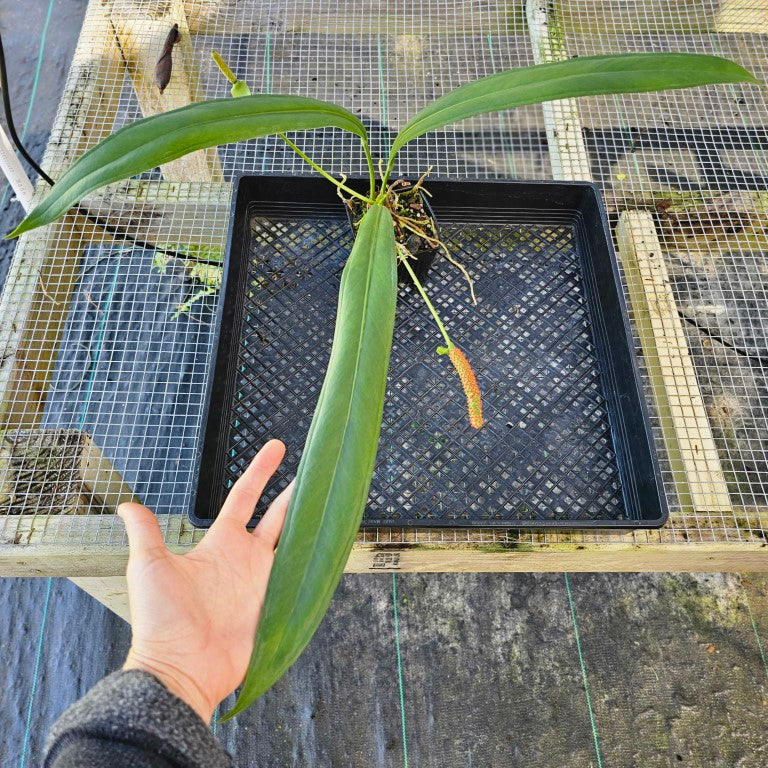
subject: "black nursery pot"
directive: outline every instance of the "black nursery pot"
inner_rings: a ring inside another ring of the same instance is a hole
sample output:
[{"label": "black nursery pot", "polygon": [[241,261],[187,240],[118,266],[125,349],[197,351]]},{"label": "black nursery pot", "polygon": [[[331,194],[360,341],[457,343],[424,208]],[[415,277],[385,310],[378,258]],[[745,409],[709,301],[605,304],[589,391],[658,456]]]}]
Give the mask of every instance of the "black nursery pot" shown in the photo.
[{"label": "black nursery pot", "polygon": [[[429,271],[440,248],[431,246],[429,242],[415,234],[409,233],[408,237],[402,240],[413,256],[410,265],[420,283],[425,283],[428,278]],[[419,189],[418,196],[419,203],[426,217],[425,222],[429,222],[435,238],[440,240],[440,231],[436,216],[429,202],[428,196]],[[357,231],[357,227],[364,212],[364,203],[353,199],[351,208],[346,205],[346,210],[350,228],[354,236]],[[401,261],[398,261],[397,273],[399,284],[412,284],[411,276]]]}]

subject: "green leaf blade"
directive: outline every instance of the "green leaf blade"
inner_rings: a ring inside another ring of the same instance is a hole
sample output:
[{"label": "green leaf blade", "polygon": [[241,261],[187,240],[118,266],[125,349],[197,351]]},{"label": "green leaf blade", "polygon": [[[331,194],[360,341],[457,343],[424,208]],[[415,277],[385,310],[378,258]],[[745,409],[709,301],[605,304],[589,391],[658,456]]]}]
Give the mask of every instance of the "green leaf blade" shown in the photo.
[{"label": "green leaf blade", "polygon": [[274,684],[299,656],[321,622],[342,574],[361,521],[371,481],[378,443],[394,324],[397,284],[396,257],[392,217],[384,207],[374,205],[362,220],[354,246],[342,276],[335,335],[329,365],[302,456],[286,522],[275,557],[249,669],[241,693],[228,718],[247,707]]},{"label": "green leaf blade", "polygon": [[139,120],[119,130],[88,151],[71,166],[45,197],[8,237],[13,237],[53,221],[91,192],[103,186],[141,173],[200,149],[278,133],[327,127],[337,127],[359,136],[366,148],[368,139],[365,127],[355,115],[341,107],[314,99],[296,96],[258,94],[234,99],[227,98],[194,103],[178,109]]},{"label": "green leaf blade", "polygon": [[684,53],[652,54],[643,53],[585,57],[581,57],[502,72],[474,81],[451,92],[431,103],[406,124],[394,140],[389,160],[390,167],[396,154],[405,144],[426,133],[477,115],[538,103],[585,96],[656,91],[723,83],[757,83],[761,82],[736,63],[716,56]]}]

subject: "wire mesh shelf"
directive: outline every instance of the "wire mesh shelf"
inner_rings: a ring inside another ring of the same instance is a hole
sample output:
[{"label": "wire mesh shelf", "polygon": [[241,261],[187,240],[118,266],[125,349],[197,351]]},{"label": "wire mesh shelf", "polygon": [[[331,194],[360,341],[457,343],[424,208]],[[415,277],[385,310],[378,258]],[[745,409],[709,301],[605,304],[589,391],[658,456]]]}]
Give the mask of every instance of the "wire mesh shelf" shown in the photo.
[{"label": "wire mesh shelf", "polygon": [[[201,397],[213,344],[210,324],[218,301],[216,270],[225,245],[231,179],[234,172],[307,174],[308,168],[275,137],[230,145],[92,195],[85,203],[92,213],[128,230],[134,238],[174,249],[176,256],[114,242],[97,226],[76,216],[23,238],[3,298],[0,361],[5,436],[0,459],[0,501],[13,499],[14,512],[0,519],[2,542],[125,545],[123,527],[103,509],[116,488],[82,479],[113,471],[158,513],[168,542],[185,545],[199,537],[177,514],[187,506],[202,424]],[[666,371],[678,388],[702,401],[721,473],[685,477],[664,449],[668,415],[656,406],[658,385],[648,367],[643,374],[672,517],[661,531],[542,531],[373,528],[361,531],[360,541],[372,544],[561,544],[763,542],[768,531],[768,110],[763,89],[751,86],[715,86],[686,91],[579,100],[578,107],[591,175],[600,185],[614,225],[624,211],[643,211],[653,219],[691,368]],[[146,112],[229,93],[209,54],[216,49],[256,92],[291,92],[337,102],[361,115],[380,157],[400,126],[426,102],[471,79],[535,61],[525,2],[433,0],[379,4],[361,0],[274,2],[92,1],[43,165],[55,179],[89,146]],[[764,0],[648,0],[620,4],[594,0],[542,2],[557,20],[567,56],[649,50],[713,53],[732,58],[763,79],[768,71],[768,14]],[[471,120],[423,138],[402,154],[396,172],[412,176],[432,167],[435,178],[553,178],[545,109],[534,106]],[[335,173],[358,174],[366,169],[356,138],[331,129],[293,136],[304,151]],[[21,429],[62,436],[33,481],[10,459]],[[171,24],[181,21],[182,36],[165,102],[152,92],[150,68]],[[63,475],[57,452],[71,450],[73,429],[89,436],[77,472]],[[704,494],[723,485],[727,498],[707,508],[680,497],[680,487],[688,483]],[[643,367],[648,330],[632,316],[635,339]],[[57,496],[40,489],[57,482]]]}]

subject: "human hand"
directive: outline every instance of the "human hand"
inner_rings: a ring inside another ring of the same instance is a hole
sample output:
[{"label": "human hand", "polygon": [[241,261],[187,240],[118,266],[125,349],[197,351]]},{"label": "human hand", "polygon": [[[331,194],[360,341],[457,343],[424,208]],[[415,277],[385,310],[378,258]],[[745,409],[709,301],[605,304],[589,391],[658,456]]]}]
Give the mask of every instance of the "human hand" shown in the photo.
[{"label": "human hand", "polygon": [[277,497],[252,533],[245,529],[262,491],[284,457],[285,447],[281,441],[271,440],[259,452],[244,473],[233,486],[216,520],[198,545],[189,554],[177,555],[166,549],[156,516],[141,504],[125,503],[117,509],[126,526],[130,549],[127,576],[133,641],[123,669],[143,669],[157,676],[170,691],[189,704],[206,723],[210,721],[216,706],[242,682],[248,665],[277,545],[289,503],[292,483]]}]

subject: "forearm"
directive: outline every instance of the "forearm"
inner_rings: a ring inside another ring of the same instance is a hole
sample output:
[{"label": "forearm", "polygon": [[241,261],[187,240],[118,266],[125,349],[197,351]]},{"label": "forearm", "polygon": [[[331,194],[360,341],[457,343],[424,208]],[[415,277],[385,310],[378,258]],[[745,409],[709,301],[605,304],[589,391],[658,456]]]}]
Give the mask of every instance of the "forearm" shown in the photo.
[{"label": "forearm", "polygon": [[231,758],[215,739],[210,729],[190,707],[167,689],[156,677],[144,671],[130,670],[117,672],[104,679],[65,712],[53,726],[46,747],[43,768],[100,768],[106,765],[114,768],[232,768]]}]

